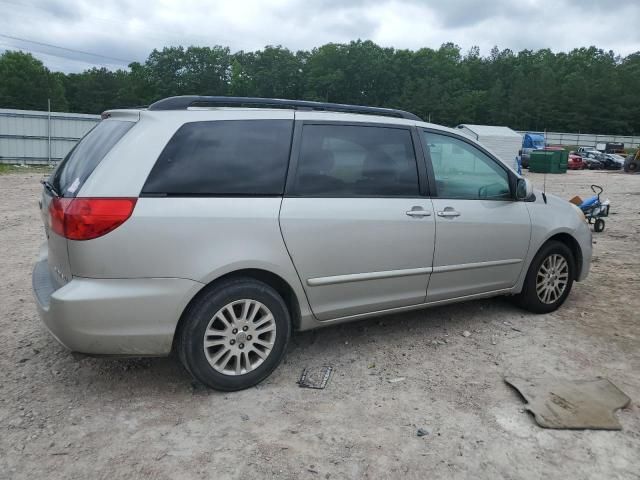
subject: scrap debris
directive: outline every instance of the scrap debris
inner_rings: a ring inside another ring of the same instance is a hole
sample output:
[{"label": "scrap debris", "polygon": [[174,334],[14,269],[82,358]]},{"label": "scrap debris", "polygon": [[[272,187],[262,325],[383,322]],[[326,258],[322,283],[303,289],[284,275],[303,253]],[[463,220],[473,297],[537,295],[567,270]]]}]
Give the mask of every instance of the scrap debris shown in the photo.
[{"label": "scrap debris", "polygon": [[324,389],[326,386],[332,373],[333,367],[329,366],[321,366],[323,367],[312,369],[304,368],[300,377],[297,383],[301,388]]},{"label": "scrap debris", "polygon": [[517,389],[527,402],[525,409],[530,411],[539,425],[545,428],[564,429],[591,429],[622,430],[621,426],[614,414],[617,409],[624,408],[630,403],[630,398],[607,379],[599,378],[592,380],[581,380],[575,381],[563,379],[547,378],[527,379],[519,377],[505,377],[505,382]]},{"label": "scrap debris", "polygon": [[403,381],[407,378],[405,377],[396,377],[398,378],[389,379],[388,382],[391,383],[398,383]]}]

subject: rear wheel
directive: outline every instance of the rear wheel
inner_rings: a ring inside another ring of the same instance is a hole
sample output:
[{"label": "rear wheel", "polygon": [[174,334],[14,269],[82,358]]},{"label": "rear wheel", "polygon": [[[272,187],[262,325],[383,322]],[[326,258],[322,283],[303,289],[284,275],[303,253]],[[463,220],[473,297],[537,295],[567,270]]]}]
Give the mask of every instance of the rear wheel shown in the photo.
[{"label": "rear wheel", "polygon": [[517,303],[524,309],[537,313],[548,313],[554,311],[562,305],[568,296],[573,284],[575,273],[575,262],[571,250],[563,243],[556,241],[550,241],[543,246],[533,259],[526,276],[522,291],[516,298]]},{"label": "rear wheel", "polygon": [[198,381],[212,388],[227,391],[241,390],[257,384],[273,372],[283,358],[291,333],[290,315],[282,298],[272,287],[259,281],[247,278],[227,281],[204,293],[187,310],[178,334],[177,349],[183,365]]}]

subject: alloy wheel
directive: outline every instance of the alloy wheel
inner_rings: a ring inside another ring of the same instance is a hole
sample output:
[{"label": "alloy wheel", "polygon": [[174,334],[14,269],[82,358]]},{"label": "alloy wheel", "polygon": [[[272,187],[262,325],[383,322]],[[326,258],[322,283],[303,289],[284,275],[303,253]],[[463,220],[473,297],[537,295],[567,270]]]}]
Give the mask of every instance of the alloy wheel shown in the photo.
[{"label": "alloy wheel", "polygon": [[225,375],[242,375],[253,371],[265,361],[273,349],[276,336],[276,326],[275,319],[271,311],[261,302],[250,299],[243,299],[228,303],[217,312],[209,322],[204,335],[204,350],[207,360],[213,369]]},{"label": "alloy wheel", "polygon": [[556,254],[551,254],[542,262],[537,273],[536,280],[536,292],[539,299],[542,303],[549,304],[553,304],[561,298],[567,286],[569,278],[569,266],[567,261],[562,255]]}]

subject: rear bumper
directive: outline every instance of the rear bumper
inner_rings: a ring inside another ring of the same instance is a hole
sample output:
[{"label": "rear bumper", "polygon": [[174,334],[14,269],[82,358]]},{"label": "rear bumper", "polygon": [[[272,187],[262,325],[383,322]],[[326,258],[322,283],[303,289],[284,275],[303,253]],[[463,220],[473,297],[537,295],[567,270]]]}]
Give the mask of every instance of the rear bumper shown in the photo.
[{"label": "rear bumper", "polygon": [[167,355],[170,351],[177,322],[190,299],[202,288],[202,284],[191,280],[172,278],[118,279],[73,278],[70,282],[57,289],[51,279],[46,258],[36,263],[32,276],[34,296],[39,313],[46,327],[57,340],[71,351],[93,355]]}]

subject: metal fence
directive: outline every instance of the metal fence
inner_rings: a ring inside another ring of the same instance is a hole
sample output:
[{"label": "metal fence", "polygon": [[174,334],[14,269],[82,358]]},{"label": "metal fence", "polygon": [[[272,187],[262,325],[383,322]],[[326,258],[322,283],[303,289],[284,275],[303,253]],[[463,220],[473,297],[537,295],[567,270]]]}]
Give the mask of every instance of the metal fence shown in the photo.
[{"label": "metal fence", "polygon": [[0,109],[0,163],[11,164],[28,164],[33,165],[55,163],[62,159],[68,152],[100,119],[100,115],[94,115],[8,109]]},{"label": "metal fence", "polygon": [[[27,164],[31,165],[55,163],[62,159],[68,152],[100,119],[99,115],[5,109],[0,109],[0,163],[11,164]],[[616,142],[624,143],[625,148],[640,148],[640,136],[629,136],[550,132],[527,132],[521,131],[517,133],[537,133],[545,136],[548,145],[594,146],[599,143]]]},{"label": "metal fence", "polygon": [[597,134],[568,133],[554,132],[545,132],[519,131],[520,134],[531,133],[539,134],[545,136],[547,145],[588,146],[594,147],[600,143],[617,142],[624,143],[625,148],[640,148],[640,136],[601,135]]}]

